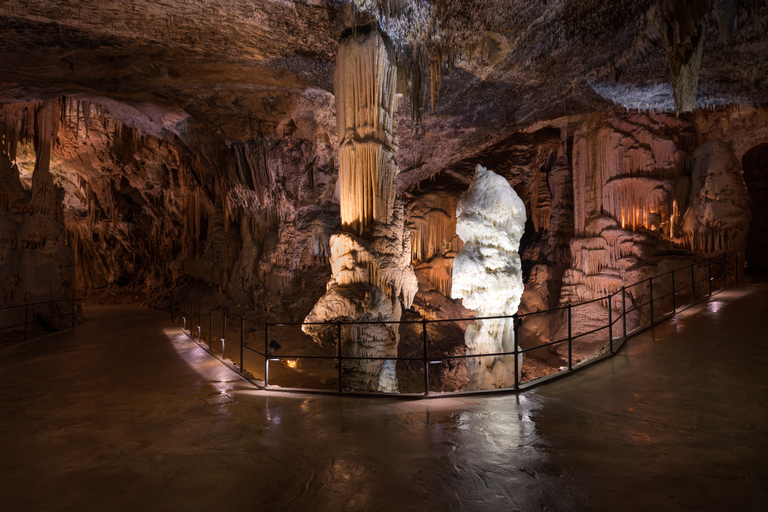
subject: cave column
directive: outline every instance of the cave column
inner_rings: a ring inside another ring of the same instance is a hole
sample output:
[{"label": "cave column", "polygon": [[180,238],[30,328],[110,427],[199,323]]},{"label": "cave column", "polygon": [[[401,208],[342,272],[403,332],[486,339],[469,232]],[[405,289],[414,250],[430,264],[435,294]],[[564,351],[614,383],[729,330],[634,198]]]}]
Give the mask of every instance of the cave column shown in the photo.
[{"label": "cave column", "polygon": [[[382,322],[346,325],[342,329],[342,355],[353,358],[369,358],[396,357],[399,340],[399,324],[402,313],[401,299],[409,308],[418,287],[416,276],[410,265],[410,232],[404,228],[404,213],[401,201],[396,196],[396,177],[399,171],[396,162],[397,141],[396,102],[397,69],[393,54],[379,31],[374,29],[367,31],[355,31],[340,42],[334,75],[339,153],[339,178],[341,231],[330,238],[331,279],[327,291],[306,318],[305,322]],[[344,362],[342,387],[346,389],[393,392],[398,390],[395,362],[378,359],[352,359]],[[335,330],[325,325],[304,325],[302,329],[321,345],[335,343]]]}]

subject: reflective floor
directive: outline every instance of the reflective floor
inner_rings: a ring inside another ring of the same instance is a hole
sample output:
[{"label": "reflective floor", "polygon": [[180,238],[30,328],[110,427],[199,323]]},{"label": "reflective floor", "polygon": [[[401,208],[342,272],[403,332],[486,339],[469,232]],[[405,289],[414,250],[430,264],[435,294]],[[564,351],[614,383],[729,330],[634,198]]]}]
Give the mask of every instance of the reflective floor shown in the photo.
[{"label": "reflective floor", "polygon": [[768,332],[763,323],[768,315],[768,282],[747,284],[726,292],[629,341],[617,357],[520,395],[412,401],[287,395],[257,391],[178,332],[163,313],[136,307],[104,306],[85,309],[86,322],[77,330],[0,351],[0,511],[30,510],[117,511],[297,510],[304,511],[404,511],[765,510],[768,497]]}]

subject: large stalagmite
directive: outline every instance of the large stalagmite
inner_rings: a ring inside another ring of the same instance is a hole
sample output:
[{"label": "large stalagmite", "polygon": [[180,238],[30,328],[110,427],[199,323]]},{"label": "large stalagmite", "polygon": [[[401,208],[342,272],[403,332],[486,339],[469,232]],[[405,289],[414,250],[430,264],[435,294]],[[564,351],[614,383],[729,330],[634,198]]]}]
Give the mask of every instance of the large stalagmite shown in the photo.
[{"label": "large stalagmite", "polygon": [[[475,176],[469,188],[459,201],[457,209],[457,234],[466,243],[455,259],[453,269],[452,298],[463,298],[463,306],[475,310],[478,317],[509,315],[516,313],[524,290],[521,261],[518,251],[526,220],[525,205],[509,184],[505,178],[478,165]],[[465,336],[468,355],[510,352],[514,350],[513,318],[480,320],[466,329]],[[507,387],[514,383],[515,361],[514,356],[488,356],[468,359],[469,389],[487,389]]]},{"label": "large stalagmite", "polygon": [[[343,356],[353,358],[373,358],[396,357],[399,338],[399,326],[388,322],[400,320],[402,312],[400,301],[410,307],[418,285],[414,272],[410,265],[410,232],[404,229],[403,205],[395,196],[397,132],[395,119],[397,71],[393,55],[376,29],[366,32],[358,31],[341,42],[334,74],[339,142],[339,183],[342,232],[334,234],[330,239],[332,276],[327,291],[306,318],[305,322],[373,322],[382,322],[342,326],[340,341],[335,324],[304,325],[303,330],[322,345],[340,342]],[[398,390],[394,361],[378,359],[352,359],[343,364],[343,387],[348,389],[393,392]]]},{"label": "large stalagmite", "polygon": [[692,184],[688,207],[683,218],[682,234],[687,246],[695,252],[707,252],[725,250],[734,250],[745,251],[746,237],[750,219],[749,198],[740,163],[733,153],[729,145],[719,140],[715,139],[704,142],[693,154],[690,161],[692,172]]}]

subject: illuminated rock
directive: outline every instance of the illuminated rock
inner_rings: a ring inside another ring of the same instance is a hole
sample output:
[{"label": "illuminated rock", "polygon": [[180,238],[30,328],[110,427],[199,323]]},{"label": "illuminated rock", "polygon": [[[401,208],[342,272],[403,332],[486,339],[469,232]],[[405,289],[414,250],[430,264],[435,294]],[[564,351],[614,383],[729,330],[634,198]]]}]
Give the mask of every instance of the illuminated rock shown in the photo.
[{"label": "illuminated rock", "polygon": [[[341,340],[334,324],[305,325],[301,328],[319,344],[340,343],[343,356],[354,358],[396,357],[399,340],[399,324],[386,323],[400,320],[402,313],[401,300],[408,309],[419,286],[411,265],[410,231],[405,229],[402,203],[395,196],[397,168],[394,160],[397,144],[395,113],[395,91],[397,72],[392,55],[378,31],[354,34],[340,43],[335,77],[335,88],[337,103],[337,123],[340,142],[339,155],[339,183],[342,232],[334,234],[330,241],[331,278],[325,294],[306,317],[305,322],[382,322],[342,326]],[[398,386],[394,362],[380,359],[355,359],[344,363],[342,387],[355,390],[397,392]]]},{"label": "illuminated rock", "polygon": [[[465,307],[475,310],[478,317],[512,315],[516,312],[524,290],[520,257],[518,251],[526,220],[525,206],[506,179],[478,165],[475,176],[469,188],[459,201],[457,209],[457,233],[465,245],[455,258],[453,267],[452,298],[462,298]],[[513,319],[480,320],[466,329],[465,336],[468,355],[514,351]],[[514,384],[515,362],[514,356],[487,356],[468,359],[469,389],[485,389],[506,387]]]},{"label": "illuminated rock", "polygon": [[692,169],[692,185],[688,207],[683,218],[683,237],[689,248],[696,252],[708,252],[724,250],[744,250],[750,220],[749,199],[739,160],[734,155],[728,144],[716,139],[707,141],[698,148],[691,157]]}]

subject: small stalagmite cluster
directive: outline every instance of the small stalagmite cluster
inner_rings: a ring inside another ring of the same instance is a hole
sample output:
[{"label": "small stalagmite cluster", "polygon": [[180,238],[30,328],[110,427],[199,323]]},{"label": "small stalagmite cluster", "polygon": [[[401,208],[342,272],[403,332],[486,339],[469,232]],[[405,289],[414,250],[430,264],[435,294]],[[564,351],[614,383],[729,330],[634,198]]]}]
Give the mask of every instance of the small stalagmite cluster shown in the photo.
[{"label": "small stalagmite cluster", "polygon": [[[332,274],[327,291],[306,318],[302,329],[322,345],[340,343],[342,355],[351,358],[380,358],[396,356],[399,340],[399,324],[402,313],[401,300],[406,309],[410,307],[417,288],[416,277],[410,265],[410,232],[404,228],[404,212],[402,204],[395,196],[397,132],[395,119],[397,70],[391,51],[377,29],[364,32],[355,32],[341,42],[334,76],[339,140],[339,183],[342,230],[330,238],[330,261]],[[378,359],[352,359],[343,366],[343,387],[355,390],[397,392],[398,384],[394,362]],[[371,322],[343,326],[340,341],[335,325],[316,322]]]},{"label": "small stalagmite cluster", "polygon": [[[457,209],[457,232],[465,245],[456,256],[453,267],[452,298],[463,299],[464,306],[475,311],[478,317],[504,316],[516,313],[522,297],[524,287],[521,260],[518,252],[526,221],[525,205],[509,184],[505,178],[478,165],[475,176],[468,190],[460,199]],[[510,352],[514,351],[514,327],[512,318],[480,319],[466,329],[465,340],[468,355]],[[488,389],[508,387],[514,383],[516,365],[515,356],[486,356],[467,359],[470,389]]]}]

